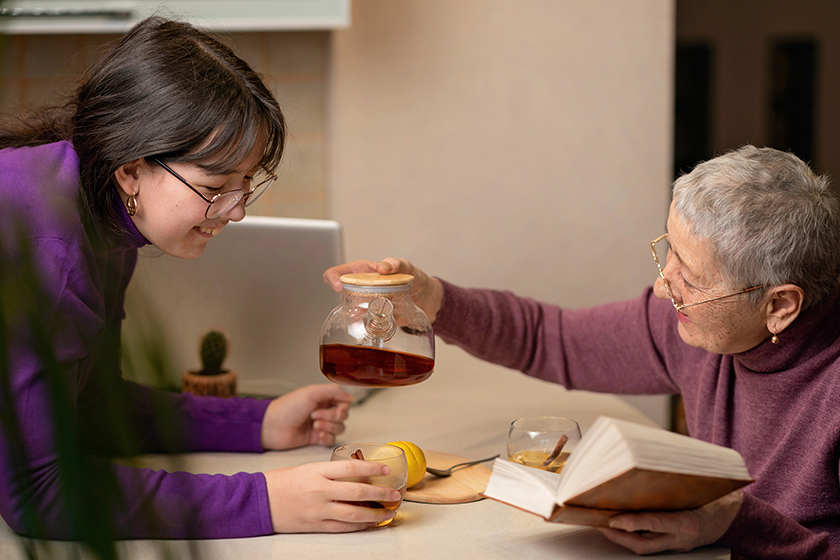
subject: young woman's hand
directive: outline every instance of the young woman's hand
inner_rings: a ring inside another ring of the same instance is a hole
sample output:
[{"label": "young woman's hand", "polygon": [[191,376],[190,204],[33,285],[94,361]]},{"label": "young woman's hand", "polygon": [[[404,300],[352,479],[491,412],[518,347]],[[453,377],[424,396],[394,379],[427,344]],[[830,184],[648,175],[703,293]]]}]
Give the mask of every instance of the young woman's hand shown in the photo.
[{"label": "young woman's hand", "polygon": [[415,304],[423,310],[433,323],[441,306],[443,295],[443,289],[439,280],[429,276],[420,269],[416,267],[408,260],[389,257],[377,263],[369,260],[359,260],[333,267],[327,270],[323,276],[324,282],[338,292],[342,292],[342,285],[340,279],[343,274],[372,272],[383,274],[392,274],[399,273],[413,275],[415,280],[412,286],[412,296]]},{"label": "young woman's hand", "polygon": [[351,504],[346,502],[374,501],[378,502],[399,500],[400,494],[398,490],[362,483],[337,480],[341,478],[382,476],[390,473],[390,468],[384,464],[368,461],[334,461],[308,464],[295,467],[277,469],[265,473],[268,489],[270,510],[274,531],[280,533],[311,532],[346,532],[363,530],[372,527],[377,523],[393,517],[395,513],[381,508],[370,508]]},{"label": "young woman's hand", "polygon": [[263,448],[274,450],[288,449],[312,444],[330,446],[335,443],[335,436],[345,431],[344,423],[353,397],[338,385],[326,383],[306,386],[275,399],[268,406],[262,424],[261,439]]},{"label": "young woman's hand", "polygon": [[673,512],[657,512],[615,515],[610,520],[610,528],[599,529],[609,540],[630,549],[637,554],[650,554],[663,551],[687,551],[697,547],[714,543],[723,536],[733,521],[740,507],[742,495],[740,490],[726,495],[698,509]]}]

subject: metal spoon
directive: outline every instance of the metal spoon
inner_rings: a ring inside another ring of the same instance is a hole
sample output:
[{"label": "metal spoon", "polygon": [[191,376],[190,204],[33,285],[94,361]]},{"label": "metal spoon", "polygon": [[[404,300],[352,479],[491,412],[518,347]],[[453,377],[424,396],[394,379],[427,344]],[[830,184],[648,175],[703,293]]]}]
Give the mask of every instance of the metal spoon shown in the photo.
[{"label": "metal spoon", "polygon": [[499,457],[499,454],[495,455],[495,456],[480,460],[472,461],[465,462],[454,465],[446,469],[438,469],[427,466],[426,471],[436,476],[441,477],[448,477],[452,475],[452,471],[458,467],[462,467],[469,466],[477,464],[491,460]]}]

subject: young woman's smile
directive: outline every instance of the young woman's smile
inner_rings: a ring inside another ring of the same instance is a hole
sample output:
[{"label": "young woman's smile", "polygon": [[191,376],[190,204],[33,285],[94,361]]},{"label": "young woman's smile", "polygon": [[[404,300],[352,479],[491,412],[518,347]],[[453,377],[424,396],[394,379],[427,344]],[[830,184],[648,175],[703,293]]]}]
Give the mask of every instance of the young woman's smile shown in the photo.
[{"label": "young woman's smile", "polygon": [[116,175],[125,201],[131,193],[136,197],[137,209],[132,219],[140,232],[154,245],[165,253],[179,258],[192,259],[201,255],[210,239],[220,234],[223,228],[231,221],[241,221],[245,215],[244,201],[240,198],[230,210],[217,217],[207,219],[209,203],[217,195],[236,190],[249,190],[254,170],[258,166],[262,150],[255,148],[247,160],[232,172],[220,175],[206,172],[199,164],[174,162],[162,165],[154,160],[138,160],[122,166]]}]

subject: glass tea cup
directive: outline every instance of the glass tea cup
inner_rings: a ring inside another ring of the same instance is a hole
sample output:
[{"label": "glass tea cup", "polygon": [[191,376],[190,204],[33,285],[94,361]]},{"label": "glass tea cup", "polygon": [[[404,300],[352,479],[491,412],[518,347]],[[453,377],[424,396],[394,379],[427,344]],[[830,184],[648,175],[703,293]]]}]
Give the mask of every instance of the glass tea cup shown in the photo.
[{"label": "glass tea cup", "polygon": [[[345,460],[365,460],[389,465],[391,471],[388,475],[371,477],[362,477],[344,478],[340,480],[368,483],[377,486],[391,488],[398,490],[400,494],[400,500],[393,502],[377,502],[373,501],[353,502],[347,503],[373,508],[383,508],[396,513],[405,495],[408,476],[408,467],[404,451],[400,448],[392,445],[380,443],[351,443],[336,447],[333,451],[330,460],[334,461]],[[393,518],[377,523],[376,528],[389,524]]]},{"label": "glass tea cup", "polygon": [[552,472],[559,473],[578,444],[581,438],[580,425],[575,421],[567,418],[542,416],[544,417],[528,417],[520,418],[511,423],[508,433],[507,442],[508,460],[531,467]]}]

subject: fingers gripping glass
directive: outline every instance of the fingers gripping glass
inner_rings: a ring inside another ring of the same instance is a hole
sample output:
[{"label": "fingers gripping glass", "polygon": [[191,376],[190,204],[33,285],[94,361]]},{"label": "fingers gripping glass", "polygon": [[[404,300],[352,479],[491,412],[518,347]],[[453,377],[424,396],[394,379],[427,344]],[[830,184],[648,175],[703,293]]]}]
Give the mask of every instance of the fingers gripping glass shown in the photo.
[{"label": "fingers gripping glass", "polygon": [[666,233],[650,242],[652,255],[657,267],[661,279],[667,295],[677,311],[682,311],[683,309],[738,295],[758,289],[766,287],[766,285],[756,286],[725,295],[697,302],[686,304],[678,304],[675,300],[669,284],[664,275],[663,269],[656,252],[655,244],[667,238],[668,234]]},{"label": "fingers gripping glass", "polygon": [[244,200],[244,206],[248,207],[259,199],[278,177],[274,174],[263,171],[251,180],[251,190],[236,189],[213,195],[211,199],[206,197],[177,173],[156,158],[150,158],[157,164],[180,181],[208,203],[205,215],[206,219],[215,219],[225,214],[234,208],[240,200]]}]

